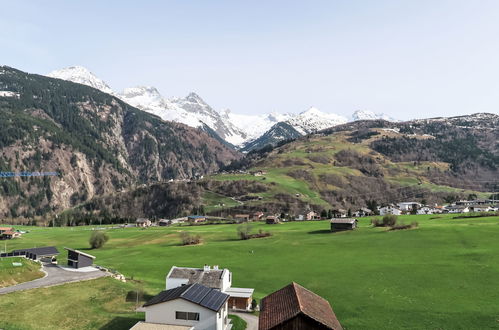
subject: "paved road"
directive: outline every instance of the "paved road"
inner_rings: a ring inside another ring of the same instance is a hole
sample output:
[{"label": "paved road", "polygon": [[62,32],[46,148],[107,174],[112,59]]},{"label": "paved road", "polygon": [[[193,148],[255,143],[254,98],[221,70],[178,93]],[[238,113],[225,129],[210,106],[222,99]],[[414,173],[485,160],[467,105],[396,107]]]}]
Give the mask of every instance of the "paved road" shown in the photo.
[{"label": "paved road", "polygon": [[247,322],[247,325],[246,330],[258,330],[258,317],[254,315],[249,313],[239,312],[229,312],[229,314],[237,315],[238,316]]},{"label": "paved road", "polygon": [[67,271],[55,265],[49,264],[44,264],[42,270],[48,274],[43,278],[3,288],[0,288],[0,295],[18,291],[57,285],[72,282],[78,282],[78,281],[94,279],[108,275],[107,273],[102,271],[82,272]]}]

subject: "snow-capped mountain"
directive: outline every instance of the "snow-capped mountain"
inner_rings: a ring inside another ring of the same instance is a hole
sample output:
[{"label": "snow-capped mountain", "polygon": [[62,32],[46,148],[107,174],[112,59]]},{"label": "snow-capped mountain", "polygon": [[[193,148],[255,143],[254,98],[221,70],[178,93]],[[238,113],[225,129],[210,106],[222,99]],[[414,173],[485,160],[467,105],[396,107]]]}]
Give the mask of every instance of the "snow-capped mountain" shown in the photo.
[{"label": "snow-capped mountain", "polygon": [[374,120],[381,119],[383,120],[396,122],[397,120],[383,113],[375,113],[371,111],[365,110],[356,110],[352,115],[352,121],[363,120]]},{"label": "snow-capped mountain", "polygon": [[289,119],[292,115],[288,114],[284,114],[274,113],[262,115],[253,115],[237,114],[232,112],[228,109],[224,109],[221,113],[223,120],[230,123],[241,130],[246,136],[245,142],[251,141],[256,139],[261,136],[277,123],[280,122],[284,122]]},{"label": "snow-capped mountain", "polygon": [[[155,87],[142,86],[126,88],[120,93],[113,91],[110,86],[87,69],[80,66],[74,66],[51,72],[48,76],[87,85],[117,97],[125,102],[142,110],[156,115],[165,120],[173,121],[185,124],[192,127],[198,127],[203,129],[207,127],[217,133],[221,138],[235,146],[242,147],[264,135],[278,123],[286,123],[302,135],[312,133],[330,127],[346,123],[348,119],[340,115],[322,112],[313,107],[299,114],[282,114],[274,112],[266,115],[253,115],[237,114],[228,110],[216,111],[205,102],[199,95],[192,93],[183,98],[164,98]],[[356,111],[353,116],[353,120],[368,119],[379,119],[394,120],[383,114],[375,114],[369,111]]]},{"label": "snow-capped mountain", "polygon": [[113,90],[102,80],[96,76],[86,68],[79,66],[73,66],[54,71],[48,74],[47,76],[54,78],[71,81],[77,83],[83,84],[100,90],[103,92],[114,95]]},{"label": "snow-capped mountain", "polygon": [[192,127],[203,127],[206,125],[216,132],[222,139],[234,145],[241,145],[246,139],[246,134],[237,127],[233,125],[230,121],[224,120],[220,113],[211,108],[200,96],[195,93],[190,93],[186,98],[177,98],[167,99],[162,96],[156,88],[139,86],[141,87],[126,88],[122,93],[118,95],[123,101],[144,111],[152,113],[165,120],[173,121],[182,123]]},{"label": "snow-capped mountain", "polygon": [[307,110],[301,113],[286,120],[286,122],[292,126],[298,131],[303,134],[307,134],[319,131],[320,130],[338,125],[348,122],[347,118],[339,115],[329,113],[321,112],[316,107],[312,107]]}]

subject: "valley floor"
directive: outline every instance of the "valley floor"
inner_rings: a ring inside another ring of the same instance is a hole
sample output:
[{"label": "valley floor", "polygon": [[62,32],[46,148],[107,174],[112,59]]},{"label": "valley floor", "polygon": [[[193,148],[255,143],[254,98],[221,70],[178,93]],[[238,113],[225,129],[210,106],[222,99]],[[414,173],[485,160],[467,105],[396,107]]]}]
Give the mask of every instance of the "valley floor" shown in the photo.
[{"label": "valley floor", "polygon": [[[237,237],[237,225],[225,225],[107,229],[110,239],[103,249],[88,251],[97,257],[96,264],[117,270],[133,280],[125,284],[109,278],[86,282],[4,295],[0,300],[0,329],[36,329],[36,324],[29,316],[13,317],[17,310],[44,303],[50,297],[52,311],[47,309],[43,319],[47,328],[73,329],[88,329],[103,328],[117,318],[125,318],[122,325],[132,323],[144,316],[133,312],[134,303],[125,303],[128,292],[139,289],[152,296],[164,288],[165,275],[172,265],[199,267],[206,264],[229,268],[233,273],[233,286],[254,288],[258,299],[294,281],[321,295],[329,301],[345,329],[485,329],[498,327],[499,275],[499,217],[464,219],[453,219],[451,215],[403,216],[398,219],[408,223],[418,220],[420,228],[388,232],[383,228],[371,228],[370,218],[360,219],[360,228],[352,232],[330,233],[328,221],[294,222],[276,225],[252,224],[254,232],[260,229],[273,233],[271,237],[240,241]],[[64,246],[86,249],[91,231],[89,227],[63,228],[31,228],[30,232],[19,239],[9,242],[11,249],[55,244],[62,253]],[[203,244],[195,246],[180,246],[179,233],[185,230],[202,236]],[[80,313],[92,313],[91,321],[65,314],[63,310],[74,304],[81,304]],[[107,287],[104,297],[97,287]]]}]

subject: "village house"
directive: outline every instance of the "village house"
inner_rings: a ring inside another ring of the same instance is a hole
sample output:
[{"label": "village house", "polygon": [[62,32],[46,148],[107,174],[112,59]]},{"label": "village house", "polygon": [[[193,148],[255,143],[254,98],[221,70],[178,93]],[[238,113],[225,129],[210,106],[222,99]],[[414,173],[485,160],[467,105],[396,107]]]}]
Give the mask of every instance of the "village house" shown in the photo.
[{"label": "village house", "polygon": [[167,219],[160,219],[158,222],[158,226],[168,226],[172,224],[172,221]]},{"label": "village house", "polygon": [[248,222],[250,219],[250,215],[248,214],[236,214],[234,217],[234,219],[238,222]]},{"label": "village house", "polygon": [[149,227],[153,224],[152,223],[149,219],[145,218],[137,218],[135,222],[137,227]]},{"label": "village house", "polygon": [[206,222],[207,220],[206,216],[196,215],[192,215],[187,217],[187,221],[190,223],[199,223]]},{"label": "village house", "polygon": [[280,222],[279,217],[275,216],[267,216],[266,219],[266,224],[278,224]]},{"label": "village house", "polygon": [[339,218],[341,219],[331,219],[330,222],[331,231],[334,232],[348,230],[352,230],[356,228],[357,228],[358,219],[343,218]]},{"label": "village house", "polygon": [[419,215],[426,214],[431,214],[435,213],[435,211],[434,209],[427,206],[423,206],[417,210],[417,214]]},{"label": "village house", "polygon": [[488,199],[477,199],[473,200],[462,200],[455,202],[455,205],[467,206],[482,205],[487,205],[493,202],[492,200]]},{"label": "village house", "polygon": [[254,221],[258,221],[262,219],[264,215],[264,213],[262,212],[255,212],[252,214],[252,218]]},{"label": "village house", "polygon": [[21,236],[21,234],[12,227],[0,227],[0,239],[10,239],[17,238]]},{"label": "village house", "polygon": [[[181,286],[163,291],[151,299],[142,306],[145,311],[145,322],[140,322],[131,328],[135,330],[150,329],[173,329],[178,330],[196,329],[203,330],[229,330],[232,326],[228,317],[228,305],[229,295],[216,289],[195,283]],[[173,327],[162,327],[159,325],[168,325]]]},{"label": "village house", "polygon": [[402,214],[401,210],[395,207],[391,206],[385,206],[380,208],[379,209],[379,214],[382,216],[390,214],[391,215],[400,215]]},{"label": "village house", "polygon": [[292,330],[309,329],[323,329],[342,330],[342,327],[332,309],[328,301],[298,284],[293,282],[287,286],[263,298],[261,302],[261,308],[259,318],[259,330],[283,330],[288,329]]},{"label": "village house", "polygon": [[217,266],[210,267],[206,265],[202,268],[197,268],[179,267],[173,266],[170,270],[166,277],[166,289],[173,289],[173,288],[190,284],[196,283],[210,288],[217,289],[229,295],[228,306],[233,309],[240,310],[250,310],[253,297],[254,288],[240,288],[232,287],[232,273],[227,269],[221,269]]},{"label": "village house", "polygon": [[460,205],[448,205],[450,206],[446,206],[445,209],[448,213],[466,213],[470,212],[470,210],[468,206]]},{"label": "village house", "polygon": [[496,209],[490,205],[475,205],[470,207],[469,208],[470,212],[488,212],[493,211]]},{"label": "village house", "polygon": [[415,209],[419,209],[421,206],[421,204],[416,202],[400,202],[402,203],[398,203],[398,209],[403,212],[410,212],[414,210]]},{"label": "village house", "polygon": [[362,208],[351,214],[355,217],[358,217],[369,216],[373,214],[373,213],[370,209],[366,208]]},{"label": "village house", "polygon": [[308,220],[306,221],[315,220],[320,220],[320,215],[313,211],[308,211],[308,212],[304,214],[300,214],[294,219],[297,221],[303,221]]}]

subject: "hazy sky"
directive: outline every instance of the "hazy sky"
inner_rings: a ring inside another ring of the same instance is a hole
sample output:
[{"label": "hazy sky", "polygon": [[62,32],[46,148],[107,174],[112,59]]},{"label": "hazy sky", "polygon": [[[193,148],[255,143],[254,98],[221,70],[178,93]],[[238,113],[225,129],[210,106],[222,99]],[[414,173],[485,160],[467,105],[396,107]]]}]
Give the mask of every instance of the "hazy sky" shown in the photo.
[{"label": "hazy sky", "polygon": [[313,105],[324,111],[350,116],[353,111],[360,109],[386,113],[400,119],[454,115],[481,112],[499,113],[499,1],[460,0],[326,1],[191,1],[68,1],[24,1],[0,0],[0,63],[30,72],[44,74],[64,66],[79,65],[87,67],[116,90],[135,85],[151,85],[157,87],[165,97],[183,96],[194,90],[216,109],[227,108],[239,113],[300,112]]}]

